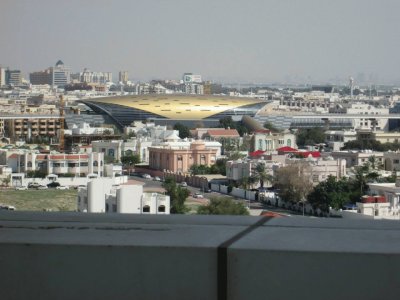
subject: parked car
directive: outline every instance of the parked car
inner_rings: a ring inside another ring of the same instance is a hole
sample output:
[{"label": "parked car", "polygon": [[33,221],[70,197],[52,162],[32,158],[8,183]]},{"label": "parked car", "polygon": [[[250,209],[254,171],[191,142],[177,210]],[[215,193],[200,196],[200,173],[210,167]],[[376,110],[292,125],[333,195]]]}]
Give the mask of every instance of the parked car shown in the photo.
[{"label": "parked car", "polygon": [[196,193],[192,196],[195,198],[204,198],[204,196],[203,195],[199,193]]},{"label": "parked car", "polygon": [[0,204],[0,210],[15,210],[17,209],[13,206],[9,205]]},{"label": "parked car", "polygon": [[28,188],[37,188],[41,185],[40,184],[35,182],[31,182],[28,184]]},{"label": "parked car", "polygon": [[180,186],[185,187],[187,187],[188,186],[186,182],[182,182],[181,181]]},{"label": "parked car", "polygon": [[55,188],[58,190],[66,190],[70,188],[68,186],[64,186],[60,185]]},{"label": "parked car", "polygon": [[28,187],[26,186],[19,186],[14,189],[16,190],[28,190]]},{"label": "parked car", "polygon": [[48,184],[47,185],[48,188],[56,188],[60,186],[60,183],[58,182],[54,182],[56,181],[52,182]]},{"label": "parked car", "polygon": [[156,176],[152,179],[155,181],[161,181],[161,178],[158,176]]},{"label": "parked car", "polygon": [[152,178],[151,175],[147,174],[143,174],[142,177],[143,178],[147,179],[151,179]]},{"label": "parked car", "polygon": [[48,187],[44,185],[40,185],[36,188],[39,190],[43,190],[48,189]]}]

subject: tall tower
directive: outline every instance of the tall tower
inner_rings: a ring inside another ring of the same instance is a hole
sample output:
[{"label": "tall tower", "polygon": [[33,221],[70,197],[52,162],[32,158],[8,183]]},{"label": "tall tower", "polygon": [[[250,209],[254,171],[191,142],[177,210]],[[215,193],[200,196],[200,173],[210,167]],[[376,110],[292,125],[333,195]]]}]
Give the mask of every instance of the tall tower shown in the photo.
[{"label": "tall tower", "polygon": [[121,82],[125,84],[128,82],[128,71],[120,71],[119,74],[119,82]]},{"label": "tall tower", "polygon": [[350,77],[349,80],[350,94],[350,98],[353,99],[354,84],[354,80],[353,77]]}]

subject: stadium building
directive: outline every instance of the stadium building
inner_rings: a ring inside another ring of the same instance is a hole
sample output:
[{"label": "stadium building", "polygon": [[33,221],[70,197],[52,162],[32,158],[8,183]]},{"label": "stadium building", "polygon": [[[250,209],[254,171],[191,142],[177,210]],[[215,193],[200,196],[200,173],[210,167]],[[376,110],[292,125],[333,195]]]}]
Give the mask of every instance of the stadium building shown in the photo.
[{"label": "stadium building", "polygon": [[117,125],[121,128],[128,126],[134,121],[153,121],[160,124],[187,123],[202,122],[208,125],[216,124],[222,118],[229,116],[241,118],[243,115],[254,116],[267,104],[264,100],[221,96],[159,95],[141,95],[137,96],[130,96],[99,98],[84,100],[79,100],[88,106],[96,113],[106,115],[112,118]]}]

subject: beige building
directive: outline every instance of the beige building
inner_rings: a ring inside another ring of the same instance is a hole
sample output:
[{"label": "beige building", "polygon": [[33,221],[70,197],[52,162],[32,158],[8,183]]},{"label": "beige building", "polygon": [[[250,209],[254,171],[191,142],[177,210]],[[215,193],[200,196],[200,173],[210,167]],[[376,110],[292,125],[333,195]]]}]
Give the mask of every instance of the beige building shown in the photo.
[{"label": "beige building", "polygon": [[149,167],[158,170],[166,170],[172,172],[180,172],[184,173],[188,172],[191,166],[196,165],[203,165],[210,166],[216,162],[217,153],[217,149],[207,148],[203,141],[193,141],[189,147],[173,147],[167,144],[165,146],[149,147]]},{"label": "beige building", "polygon": [[375,157],[376,161],[376,164],[379,165],[383,164],[384,160],[383,155],[384,157],[383,152],[374,152],[371,150],[365,150],[361,151],[338,151],[329,153],[329,155],[333,157],[335,159],[345,159],[346,161],[347,168],[364,165],[368,161],[370,157]]},{"label": "beige building", "polygon": [[19,140],[30,140],[36,138],[54,138],[58,137],[61,127],[60,116],[37,116],[33,115],[27,116],[21,116],[23,115],[13,118],[4,118],[4,135],[10,138],[12,142]]}]

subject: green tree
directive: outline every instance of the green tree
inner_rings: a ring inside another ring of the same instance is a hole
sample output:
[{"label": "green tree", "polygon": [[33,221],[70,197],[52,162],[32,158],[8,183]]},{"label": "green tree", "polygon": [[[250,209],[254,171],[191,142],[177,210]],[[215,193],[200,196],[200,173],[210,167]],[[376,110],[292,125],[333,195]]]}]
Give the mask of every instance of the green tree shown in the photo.
[{"label": "green tree", "polygon": [[195,164],[191,166],[189,170],[190,170],[191,175],[209,174],[210,172],[210,168],[208,166],[204,165],[199,165]]},{"label": "green tree", "polygon": [[273,180],[273,176],[267,172],[266,167],[264,163],[259,163],[256,165],[255,172],[255,177],[260,183],[260,187],[263,188],[264,188],[265,181],[266,182],[272,182]]},{"label": "green tree", "polygon": [[8,176],[2,179],[2,184],[7,187],[8,187],[11,181],[11,175]]},{"label": "green tree", "polygon": [[140,158],[138,154],[134,154],[132,155],[122,156],[121,159],[121,163],[125,166],[133,166],[139,163],[140,163]]},{"label": "green tree", "polygon": [[351,203],[351,186],[349,181],[345,178],[339,179],[339,180],[335,177],[329,176],[326,181],[320,182],[312,191],[308,196],[307,199],[314,208],[319,208],[323,211],[328,212],[330,207],[337,209],[341,208],[347,203]]},{"label": "green tree", "polygon": [[210,197],[210,203],[204,206],[200,206],[197,211],[198,214],[207,215],[248,215],[249,213],[245,206],[242,202],[238,202],[233,200],[228,197]]},{"label": "green tree", "polygon": [[167,177],[165,181],[162,186],[163,186],[166,191],[166,192],[170,197],[170,212],[173,214],[183,214],[189,211],[189,210],[185,204],[185,202],[188,196],[189,196],[189,191],[185,188],[180,187],[182,186],[177,185],[175,179],[171,177]]},{"label": "green tree", "polygon": [[173,128],[174,130],[178,130],[179,132],[179,137],[182,139],[186,138],[190,136],[190,132],[189,128],[181,123],[180,124],[179,122],[175,124]]},{"label": "green tree", "polygon": [[315,127],[316,128],[308,129],[301,129],[297,132],[296,137],[296,141],[297,145],[301,146],[318,144],[319,143],[323,143],[325,140],[325,136],[323,128]]},{"label": "green tree", "polygon": [[307,196],[312,190],[313,187],[311,179],[311,171],[309,166],[303,163],[295,163],[284,167],[279,168],[276,173],[275,185],[279,190],[279,196],[284,200],[290,202],[303,202],[306,200]]},{"label": "green tree", "polygon": [[283,131],[274,126],[271,122],[267,121],[266,121],[263,126],[265,126],[263,127],[273,132],[280,132]]}]

